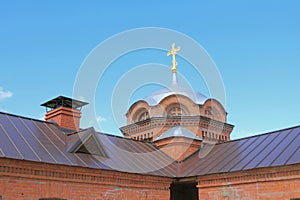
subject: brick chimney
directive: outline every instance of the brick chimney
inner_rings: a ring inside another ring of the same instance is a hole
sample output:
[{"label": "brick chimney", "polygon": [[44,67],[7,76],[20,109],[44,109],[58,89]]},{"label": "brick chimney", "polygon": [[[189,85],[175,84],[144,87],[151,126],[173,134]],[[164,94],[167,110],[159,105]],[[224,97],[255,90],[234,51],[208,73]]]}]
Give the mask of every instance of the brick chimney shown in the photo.
[{"label": "brick chimney", "polygon": [[86,105],[88,104],[88,103],[72,99],[67,97],[61,96],[58,97],[53,99],[49,101],[42,104],[40,105],[46,107],[46,109],[45,120],[49,122],[55,121],[60,127],[72,130],[77,131],[80,129],[81,108]]}]

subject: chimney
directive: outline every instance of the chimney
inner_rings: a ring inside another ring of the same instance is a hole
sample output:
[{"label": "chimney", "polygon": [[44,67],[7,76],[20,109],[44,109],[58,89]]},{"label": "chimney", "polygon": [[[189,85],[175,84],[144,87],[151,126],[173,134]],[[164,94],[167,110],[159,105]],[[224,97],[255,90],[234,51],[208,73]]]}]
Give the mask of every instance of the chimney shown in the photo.
[{"label": "chimney", "polygon": [[45,120],[48,122],[55,121],[60,127],[65,128],[71,130],[78,131],[80,128],[81,108],[86,105],[88,104],[88,103],[62,96],[53,99],[49,101],[42,104],[40,105],[46,107],[46,109]]}]

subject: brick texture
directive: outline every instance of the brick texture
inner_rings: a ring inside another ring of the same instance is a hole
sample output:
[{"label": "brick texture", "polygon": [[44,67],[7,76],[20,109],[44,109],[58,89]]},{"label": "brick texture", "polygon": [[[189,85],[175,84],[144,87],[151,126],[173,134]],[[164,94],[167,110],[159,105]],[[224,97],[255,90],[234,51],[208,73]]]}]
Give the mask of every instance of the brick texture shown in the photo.
[{"label": "brick texture", "polygon": [[161,140],[155,142],[155,145],[162,151],[174,159],[178,161],[182,161],[183,160],[199,149],[201,144],[201,141],[194,140],[180,137],[181,138],[169,138]]},{"label": "brick texture", "polygon": [[[172,178],[154,176],[95,169],[33,162],[1,158],[0,161],[0,195],[5,200],[29,200],[43,198],[59,198],[71,200],[122,200],[126,199],[131,200],[170,200],[170,194],[169,188],[172,182]],[[300,198],[300,164],[294,165],[268,168],[248,170],[231,173],[221,173],[212,175],[200,176],[196,178],[199,197],[202,200],[209,200],[213,199],[218,200],[253,200],[257,199],[262,200],[287,200],[295,198]],[[184,182],[186,178],[181,178],[180,182]],[[186,181],[190,181],[189,177]]]},{"label": "brick texture", "polygon": [[300,164],[296,165],[259,169],[247,170],[234,173],[226,173],[206,176],[198,177],[199,199],[204,200],[209,200],[213,199],[218,200],[256,200],[256,199],[263,200],[287,200],[295,198],[300,198]]},{"label": "brick texture", "polygon": [[75,167],[32,162],[7,159],[0,159],[0,195],[5,200],[30,200],[42,198],[59,198],[71,200],[102,200],[125,199],[133,200],[137,199],[142,200],[166,200],[170,198],[169,189],[172,179],[170,178],[158,177],[147,175],[142,175],[103,170],[99,170],[79,167]]},{"label": "brick texture", "polygon": [[[215,100],[211,99],[208,100],[202,105],[195,104],[193,101],[186,97],[181,95],[171,95],[162,100],[157,106],[150,106],[144,101],[138,101],[131,106],[126,115],[127,119],[127,125],[120,128],[125,137],[141,140],[148,140],[153,141],[162,133],[172,127],[180,125],[195,133],[198,137],[203,138],[203,132],[205,136],[211,140],[222,141],[226,141],[230,140],[230,133],[232,132],[233,126],[226,123],[227,114],[221,104]],[[172,119],[166,116],[168,108],[174,104],[178,104],[187,111],[185,116],[177,116],[177,119]],[[141,121],[138,121],[140,112],[142,113],[148,110],[150,119]],[[218,112],[211,112],[211,114],[206,113],[208,108],[214,108],[214,110],[218,110]],[[161,118],[159,120],[155,118]]]},{"label": "brick texture", "polygon": [[45,118],[46,121],[51,122],[51,120],[54,120],[60,127],[72,130],[78,131],[80,127],[80,123],[81,113],[79,110],[63,107],[59,107],[46,113]]}]

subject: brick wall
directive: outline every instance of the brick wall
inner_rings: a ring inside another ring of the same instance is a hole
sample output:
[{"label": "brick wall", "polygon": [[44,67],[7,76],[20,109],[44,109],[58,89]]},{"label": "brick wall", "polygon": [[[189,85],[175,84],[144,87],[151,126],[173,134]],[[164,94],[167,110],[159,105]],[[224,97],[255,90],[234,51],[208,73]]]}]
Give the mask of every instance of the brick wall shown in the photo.
[{"label": "brick wall", "polygon": [[[121,127],[120,129],[125,137],[132,138],[139,138],[139,140],[147,139],[148,134],[154,140],[165,131],[174,126],[180,125],[188,129],[194,133],[202,139],[202,131],[204,131],[207,137],[213,134],[210,138],[212,140],[219,140],[220,136],[222,137],[226,136],[226,140],[230,140],[230,133],[232,132],[233,126],[226,123],[227,113],[219,102],[215,100],[211,99],[208,100],[202,105],[195,104],[192,100],[187,97],[180,95],[171,95],[162,100],[158,105],[154,106],[150,106],[144,101],[139,101],[133,104],[130,108],[126,115],[127,119],[127,126]],[[184,117],[177,116],[177,119],[171,117],[167,118],[167,111],[169,106],[175,104],[179,104],[184,107],[187,111],[187,116],[182,116]],[[140,114],[141,110],[148,110],[149,114],[150,120],[141,121],[141,123],[137,123],[137,116]],[[209,107],[213,107],[218,110],[219,115],[206,115],[205,110]]]},{"label": "brick wall", "polygon": [[[89,200],[103,200],[124,199],[133,200],[137,199],[142,200],[169,200],[170,196],[169,187],[173,179],[162,177],[116,172],[117,171],[101,170],[79,167],[74,167],[8,159],[0,159],[0,196],[5,200],[32,200],[42,198],[53,198]],[[250,170],[231,173],[227,173],[203,176],[197,177],[197,186],[199,190],[199,199],[204,200],[209,200],[213,199],[218,200],[256,200],[254,199],[265,200],[269,199],[276,200],[283,200],[287,199],[300,198],[300,164],[287,166]]]},{"label": "brick wall", "polygon": [[78,131],[80,127],[80,125],[81,111],[74,109],[61,106],[61,107],[55,109],[50,111],[45,114],[45,119],[46,121],[51,122],[51,120],[54,120],[60,127]]},{"label": "brick wall", "polygon": [[174,159],[178,161],[182,161],[183,160],[190,155],[195,152],[200,148],[201,142],[202,141],[194,140],[190,139],[181,137],[177,138],[176,137],[174,138],[168,138],[161,140],[155,142],[154,144],[162,151]]},{"label": "brick wall", "polygon": [[48,164],[8,159],[0,159],[0,196],[5,200],[14,200],[18,199],[27,200],[32,200],[42,198],[56,198],[80,200],[103,200],[124,199],[135,200],[133,199],[146,200],[169,200],[170,196],[169,187],[172,180],[168,178],[117,172],[113,171],[92,169],[87,168]]},{"label": "brick wall", "polygon": [[241,171],[242,172],[220,174],[198,177],[199,199],[204,200],[209,200],[213,199],[218,200],[253,200],[257,199],[262,200],[288,200],[294,198],[300,198],[300,165],[292,165],[288,166],[271,168],[258,169]]}]

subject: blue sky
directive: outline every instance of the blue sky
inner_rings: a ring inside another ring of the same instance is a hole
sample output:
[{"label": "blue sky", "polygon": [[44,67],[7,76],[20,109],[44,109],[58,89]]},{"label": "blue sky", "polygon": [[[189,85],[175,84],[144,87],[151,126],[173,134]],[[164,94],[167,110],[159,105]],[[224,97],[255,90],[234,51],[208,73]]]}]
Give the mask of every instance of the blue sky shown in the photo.
[{"label": "blue sky", "polygon": [[[231,137],[238,138],[288,127],[300,124],[299,87],[300,61],[300,18],[300,1],[258,1],[250,1],[102,1],[1,1],[0,6],[0,75],[0,109],[6,112],[40,119],[46,110],[38,105],[58,95],[72,96],[73,86],[78,72],[83,61],[98,44],[115,34],[134,28],[149,27],[161,27],[175,30],[183,33],[191,37],[204,47],[216,64],[221,74],[226,91],[226,108],[228,112],[228,122],[236,126]],[[107,80],[105,87],[107,91],[96,95],[98,120],[104,132],[119,134],[118,125],[114,121],[108,99],[117,79],[122,75],[117,67],[123,67],[121,71],[124,72],[139,64],[152,62],[170,65],[170,58],[166,57],[164,52],[141,51],[135,54],[124,56],[116,61],[112,73],[117,75],[111,80]],[[180,72],[189,78],[194,88],[208,96],[207,89],[201,77],[195,76],[188,70],[182,67]],[[133,94],[132,101],[142,98],[157,88],[153,87],[147,87]],[[179,67],[187,63],[181,60]],[[89,126],[86,122],[83,127]]]}]

